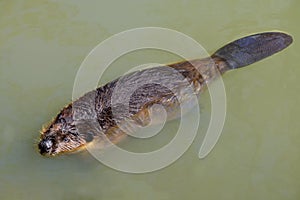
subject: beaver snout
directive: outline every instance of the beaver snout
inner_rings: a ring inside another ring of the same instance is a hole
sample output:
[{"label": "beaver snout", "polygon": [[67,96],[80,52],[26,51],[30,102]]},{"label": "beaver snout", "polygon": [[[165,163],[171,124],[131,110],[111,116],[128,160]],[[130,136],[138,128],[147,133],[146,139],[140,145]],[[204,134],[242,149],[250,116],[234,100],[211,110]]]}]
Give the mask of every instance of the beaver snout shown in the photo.
[{"label": "beaver snout", "polygon": [[42,139],[38,145],[39,151],[40,149],[40,154],[43,154],[41,155],[48,153],[50,153],[51,149],[52,149],[53,143],[51,140],[47,139],[46,140],[44,139],[43,141]]}]

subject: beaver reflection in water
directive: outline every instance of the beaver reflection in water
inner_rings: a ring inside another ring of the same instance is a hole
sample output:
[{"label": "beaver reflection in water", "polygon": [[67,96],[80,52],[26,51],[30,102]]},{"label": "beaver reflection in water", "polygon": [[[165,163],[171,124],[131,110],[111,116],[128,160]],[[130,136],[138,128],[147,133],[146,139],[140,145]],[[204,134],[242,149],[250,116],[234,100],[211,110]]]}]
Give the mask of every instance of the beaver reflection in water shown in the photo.
[{"label": "beaver reflection in water", "polygon": [[[188,103],[192,95],[199,95],[205,88],[206,84],[215,79],[219,74],[223,74],[228,71],[246,66],[258,61],[284,49],[292,43],[292,37],[284,33],[276,32],[266,32],[245,37],[232,42],[215,52],[210,58],[198,59],[190,61],[184,61],[177,63],[164,66],[160,66],[131,73],[117,79],[93,91],[87,93],[77,100],[65,107],[61,111],[47,127],[43,128],[38,146],[39,150],[42,155],[48,155],[53,156],[61,153],[77,151],[83,148],[89,143],[96,140],[104,147],[108,145],[104,137],[107,137],[112,143],[116,143],[127,134],[125,130],[120,128],[120,124],[131,123],[130,128],[131,132],[135,130],[134,126],[138,127],[142,127],[148,124],[150,120],[150,109],[155,103],[164,106],[168,115],[168,119],[174,118],[178,115],[177,111],[181,103]],[[122,103],[129,92],[138,84],[142,84],[131,95],[128,103]],[[112,103],[113,98],[116,88],[122,88],[117,91],[114,99],[115,103]],[[191,92],[186,88],[193,88]]]}]

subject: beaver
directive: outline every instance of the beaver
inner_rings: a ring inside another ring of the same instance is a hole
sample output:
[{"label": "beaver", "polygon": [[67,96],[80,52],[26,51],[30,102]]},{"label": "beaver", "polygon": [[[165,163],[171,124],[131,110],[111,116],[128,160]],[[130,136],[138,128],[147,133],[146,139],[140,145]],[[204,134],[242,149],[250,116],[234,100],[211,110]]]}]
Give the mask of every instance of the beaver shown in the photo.
[{"label": "beaver", "polygon": [[206,88],[208,83],[214,80],[219,74],[223,74],[228,71],[246,66],[272,55],[284,49],[290,45],[293,40],[291,36],[285,33],[279,32],[264,32],[259,34],[250,35],[234,41],[217,50],[211,57],[202,59],[186,60],[172,64],[150,68],[130,73],[120,77],[110,82],[105,85],[87,93],[75,101],[69,104],[60,111],[50,124],[42,129],[38,146],[40,154],[50,156],[58,155],[62,153],[73,152],[83,149],[89,144],[97,140],[104,149],[109,144],[104,138],[109,139],[111,143],[117,143],[131,131],[135,131],[137,127],[142,127],[148,125],[151,120],[151,107],[156,104],[163,106],[167,112],[168,120],[178,117],[178,108],[183,103],[190,104],[191,95],[199,95]]}]

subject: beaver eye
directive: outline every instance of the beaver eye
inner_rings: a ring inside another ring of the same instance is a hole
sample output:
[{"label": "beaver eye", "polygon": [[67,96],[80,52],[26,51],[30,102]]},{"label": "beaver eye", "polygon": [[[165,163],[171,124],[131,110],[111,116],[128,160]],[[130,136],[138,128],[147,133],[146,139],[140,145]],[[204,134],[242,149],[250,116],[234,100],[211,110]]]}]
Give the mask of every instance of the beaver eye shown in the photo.
[{"label": "beaver eye", "polygon": [[65,124],[66,122],[67,121],[63,118],[59,118],[58,121],[60,123]]}]

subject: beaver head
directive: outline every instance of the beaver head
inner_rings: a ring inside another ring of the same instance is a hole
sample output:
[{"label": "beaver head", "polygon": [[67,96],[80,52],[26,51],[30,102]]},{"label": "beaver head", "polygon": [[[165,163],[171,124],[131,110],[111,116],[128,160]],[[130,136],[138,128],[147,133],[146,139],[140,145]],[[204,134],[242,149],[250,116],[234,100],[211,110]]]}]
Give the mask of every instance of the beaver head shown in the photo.
[{"label": "beaver head", "polygon": [[68,106],[64,108],[50,124],[41,131],[41,137],[38,146],[40,153],[43,155],[55,156],[55,155],[67,152],[73,152],[81,149],[89,142],[93,139],[91,135],[87,134],[84,135],[79,133],[72,116],[72,105],[68,105]]}]

